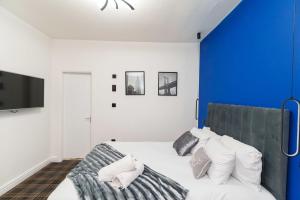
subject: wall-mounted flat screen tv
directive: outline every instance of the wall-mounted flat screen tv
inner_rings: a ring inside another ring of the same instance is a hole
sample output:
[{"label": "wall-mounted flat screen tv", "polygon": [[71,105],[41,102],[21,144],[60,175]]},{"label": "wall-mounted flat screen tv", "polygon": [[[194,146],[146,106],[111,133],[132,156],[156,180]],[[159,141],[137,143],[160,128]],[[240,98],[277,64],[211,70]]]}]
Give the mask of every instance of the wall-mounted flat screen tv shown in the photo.
[{"label": "wall-mounted flat screen tv", "polygon": [[12,73],[3,71],[0,70],[0,110],[8,110],[26,108],[40,107],[44,107],[44,79]]}]

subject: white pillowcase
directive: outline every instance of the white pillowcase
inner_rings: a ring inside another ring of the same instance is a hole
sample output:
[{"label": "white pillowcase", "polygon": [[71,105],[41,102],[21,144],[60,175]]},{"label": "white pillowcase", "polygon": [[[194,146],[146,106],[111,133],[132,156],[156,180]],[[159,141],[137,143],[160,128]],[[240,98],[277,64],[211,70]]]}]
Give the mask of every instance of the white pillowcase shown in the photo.
[{"label": "white pillowcase", "polygon": [[203,127],[202,129],[200,128],[201,129],[194,127],[189,131],[195,136],[197,137],[201,137],[199,136],[201,135],[205,132],[209,133],[210,132],[210,128],[208,127]]},{"label": "white pillowcase", "polygon": [[236,161],[235,165],[236,165],[232,175],[234,177],[243,183],[255,189],[260,191],[261,189],[261,183],[262,161],[262,154],[255,148],[249,145],[243,143],[231,137],[225,135],[221,137],[221,142],[227,147],[236,152]]},{"label": "white pillowcase", "polygon": [[204,147],[210,138],[218,138],[222,136],[217,135],[215,132],[211,131],[209,127],[204,127],[201,129],[195,128],[195,127],[190,130],[190,131],[193,135],[199,138],[197,145],[192,148],[191,153],[194,154],[199,148]]},{"label": "white pillowcase", "polygon": [[210,138],[205,147],[205,150],[208,156],[211,160],[212,162],[210,167],[208,170],[208,175],[209,177],[214,183],[219,184],[223,184],[227,182],[230,176],[233,171],[235,164],[235,152],[231,150],[221,143],[220,139],[214,138]]}]

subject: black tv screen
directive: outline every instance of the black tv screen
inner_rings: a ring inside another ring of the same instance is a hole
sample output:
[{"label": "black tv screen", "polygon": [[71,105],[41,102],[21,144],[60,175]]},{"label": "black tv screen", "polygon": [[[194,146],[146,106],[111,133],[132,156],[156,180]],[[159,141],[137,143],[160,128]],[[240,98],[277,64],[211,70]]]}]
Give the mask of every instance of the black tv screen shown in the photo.
[{"label": "black tv screen", "polygon": [[32,77],[18,74],[2,71],[0,71],[0,110],[5,110],[25,108],[44,107],[44,80],[39,78]]}]

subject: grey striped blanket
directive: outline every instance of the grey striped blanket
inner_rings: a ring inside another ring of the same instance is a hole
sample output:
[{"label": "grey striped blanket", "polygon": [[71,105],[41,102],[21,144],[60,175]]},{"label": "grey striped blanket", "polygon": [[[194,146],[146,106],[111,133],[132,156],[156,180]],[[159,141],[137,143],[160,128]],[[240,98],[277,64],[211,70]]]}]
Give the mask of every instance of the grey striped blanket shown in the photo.
[{"label": "grey striped blanket", "polygon": [[125,189],[121,190],[113,187],[107,182],[102,182],[98,180],[98,172],[101,168],[114,162],[126,156],[119,152],[108,144],[99,144],[73,169],[71,171],[68,176],[73,182],[78,193],[81,199],[86,200],[185,200],[187,195],[188,190],[176,182],[169,178],[153,170],[145,165],[144,173],[136,179]]}]

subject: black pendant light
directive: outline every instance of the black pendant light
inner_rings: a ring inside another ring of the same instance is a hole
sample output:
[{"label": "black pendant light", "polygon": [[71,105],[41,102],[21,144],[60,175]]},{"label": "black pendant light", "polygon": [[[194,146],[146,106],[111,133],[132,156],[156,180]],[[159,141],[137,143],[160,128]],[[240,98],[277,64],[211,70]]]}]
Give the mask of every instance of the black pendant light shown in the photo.
[{"label": "black pendant light", "polygon": [[282,142],[285,137],[284,136],[284,113],[286,104],[290,102],[295,103],[297,106],[297,125],[296,132],[297,130],[296,137],[296,149],[294,153],[285,152],[283,145],[283,141],[281,147],[282,153],[288,157],[294,157],[298,155],[299,155],[300,151],[299,141],[300,139],[299,127],[300,107],[300,101],[294,97],[294,89],[295,89],[294,85],[295,79],[295,47],[296,27],[296,8],[297,10],[296,4],[296,0],[293,0],[293,10],[292,29],[292,59],[291,72],[292,76],[291,81],[291,97],[283,101],[281,108],[282,118]]},{"label": "black pendant light", "polygon": [[[120,0],[122,2],[126,4],[131,10],[135,10],[135,8],[129,3],[125,0]],[[101,11],[105,10],[109,2],[109,0],[106,0],[102,8],[101,7]],[[118,1],[118,0],[113,0],[115,4],[117,10],[119,8]]]}]

